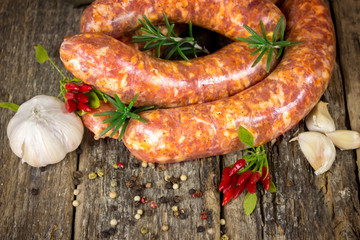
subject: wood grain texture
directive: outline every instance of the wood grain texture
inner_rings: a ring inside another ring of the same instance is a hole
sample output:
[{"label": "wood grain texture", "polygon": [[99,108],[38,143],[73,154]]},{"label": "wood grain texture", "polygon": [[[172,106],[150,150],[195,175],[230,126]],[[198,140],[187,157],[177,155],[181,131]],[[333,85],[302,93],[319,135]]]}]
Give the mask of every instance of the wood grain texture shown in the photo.
[{"label": "wood grain texture", "polygon": [[[186,239],[219,239],[221,235],[219,220],[226,218],[226,234],[232,239],[360,239],[359,168],[359,151],[337,151],[337,158],[330,171],[317,177],[301,152],[297,142],[288,143],[290,139],[306,129],[303,122],[277,139],[273,146],[266,144],[273,180],[277,187],[277,193],[266,193],[258,186],[258,202],[253,215],[246,216],[242,206],[245,194],[221,208],[222,197],[217,189],[222,168],[233,163],[241,156],[242,152],[176,164],[166,164],[166,171],[160,172],[158,166],[154,169],[133,166],[138,161],[128,152],[122,143],[111,139],[94,140],[92,134],[86,131],[81,147],[82,154],[70,153],[62,163],[46,167],[45,172],[22,163],[11,151],[6,134],[6,126],[13,114],[10,110],[0,109],[0,227],[0,239],[101,239],[101,232],[110,228],[110,221],[113,217],[118,220],[115,234],[108,239]],[[79,32],[78,22],[83,8],[75,8],[65,1],[27,0],[3,0],[0,7],[0,100],[19,104],[38,94],[58,95],[60,75],[47,63],[41,65],[35,62],[33,47],[39,43],[43,45],[56,64],[65,72],[60,60],[58,50],[64,37]],[[351,128],[360,131],[359,105],[358,101],[360,92],[359,63],[359,2],[355,0],[331,0],[329,4],[333,14],[338,40],[338,59],[332,80],[322,99],[329,103],[329,109],[338,129]],[[133,200],[137,190],[125,187],[125,183],[133,175],[137,176],[137,184],[152,183],[152,188],[141,190],[141,194],[151,199],[149,203],[136,206]],[[185,210],[187,219],[174,218],[170,203],[162,204],[158,200],[163,196],[172,198],[177,195],[183,199],[177,205]],[[73,194],[72,174],[77,168],[85,174],[77,188],[81,192],[76,198],[81,204],[75,210],[72,206]],[[189,179],[177,190],[165,189],[165,175],[178,177],[185,173]],[[86,174],[99,168],[105,169],[105,177],[89,181]],[[193,199],[188,192],[191,188],[203,190],[202,198]],[[126,169],[113,169],[112,164],[119,161],[125,163]],[[143,209],[145,213],[139,221],[134,219],[137,209]],[[142,236],[139,229],[145,225],[150,232]],[[110,199],[109,194],[113,189],[119,196],[115,199]],[[157,202],[158,208],[153,210],[149,207],[151,201]],[[201,212],[208,212],[208,220],[201,220]],[[117,188],[110,187],[111,179],[117,179]],[[170,226],[167,232],[160,231],[163,224]],[[31,195],[31,189],[39,189],[39,195]],[[199,226],[205,226],[205,231],[201,233],[196,232]]]}]

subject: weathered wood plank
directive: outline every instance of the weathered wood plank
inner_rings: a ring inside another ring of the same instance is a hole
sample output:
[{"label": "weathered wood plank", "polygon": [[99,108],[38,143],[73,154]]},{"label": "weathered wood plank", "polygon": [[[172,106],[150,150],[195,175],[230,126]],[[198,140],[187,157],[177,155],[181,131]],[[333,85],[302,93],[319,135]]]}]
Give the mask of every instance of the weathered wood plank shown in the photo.
[{"label": "weathered wood plank", "polygon": [[[62,162],[56,165],[46,167],[44,173],[23,163],[11,152],[6,134],[6,126],[13,114],[10,110],[0,109],[0,140],[1,144],[0,155],[0,213],[0,239],[71,239],[73,212],[71,204],[73,196],[71,192],[73,188],[71,174],[76,168],[77,154],[71,154]],[[74,9],[68,4],[64,4],[60,1],[20,1],[6,0],[1,2],[0,7],[0,101],[8,101],[16,103],[21,103],[36,95],[43,94],[56,96],[59,88],[58,82],[59,76],[50,65],[39,65],[35,60],[33,46],[39,43],[43,44],[45,48],[49,50],[50,57],[60,66],[62,65],[59,59],[58,49],[63,37],[79,27],[74,22],[79,20],[80,9]],[[31,195],[31,189],[39,189],[38,195]]]}]

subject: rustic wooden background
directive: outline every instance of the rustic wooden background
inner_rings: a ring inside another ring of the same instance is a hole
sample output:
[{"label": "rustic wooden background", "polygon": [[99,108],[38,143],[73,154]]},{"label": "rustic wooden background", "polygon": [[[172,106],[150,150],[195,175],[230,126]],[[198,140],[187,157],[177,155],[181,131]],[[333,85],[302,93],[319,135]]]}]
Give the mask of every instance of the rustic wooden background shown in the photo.
[{"label": "rustic wooden background", "polygon": [[[109,239],[219,239],[224,231],[230,239],[360,239],[359,169],[360,151],[337,151],[337,158],[330,171],[317,177],[301,152],[297,143],[288,141],[305,128],[302,121],[295,128],[277,139],[273,146],[267,145],[272,175],[277,187],[277,193],[266,193],[259,187],[257,193],[259,199],[254,212],[251,216],[245,216],[242,206],[245,194],[221,208],[222,195],[218,191],[219,175],[223,167],[232,163],[241,156],[241,152],[176,164],[168,164],[165,171],[155,168],[136,166],[139,162],[126,149],[122,143],[111,139],[95,141],[87,130],[80,151],[68,154],[65,160],[58,164],[39,169],[23,164],[11,151],[6,134],[6,127],[13,114],[10,110],[0,108],[0,239],[100,239],[102,231],[110,229],[110,219],[114,218],[118,220],[115,234]],[[47,49],[51,58],[65,72],[59,57],[59,47],[64,37],[79,32],[79,19],[84,7],[75,8],[72,4],[59,0],[2,0],[0,6],[0,100],[20,104],[36,95],[43,94],[57,96],[59,88],[60,75],[47,63],[40,65],[35,60],[33,46],[40,43]],[[328,0],[337,34],[337,60],[333,78],[322,99],[329,102],[329,109],[338,129],[352,129],[360,131],[360,35],[360,2],[356,0]],[[158,199],[162,196],[171,197],[180,196],[182,200],[176,205],[185,210],[186,216],[184,220],[173,216],[170,203],[160,204]],[[166,189],[164,175],[179,176],[186,173],[188,179],[178,190]],[[72,173],[78,169],[85,174],[77,188],[81,192],[76,198],[80,203],[80,207],[72,208],[74,186]],[[156,210],[151,210],[148,203],[136,207],[132,198],[140,192],[159,204]],[[137,176],[137,184],[153,183],[152,189],[128,188],[124,184],[133,175]],[[104,178],[89,180],[86,174],[99,168],[106,169]],[[118,196],[115,200],[108,197],[111,188],[110,181],[115,178],[118,183],[116,190]],[[192,199],[188,192],[190,188],[200,189],[204,193],[201,198]],[[111,165],[118,161],[124,162],[126,169],[114,170]],[[138,208],[146,212],[140,220],[133,219]],[[207,220],[201,220],[200,213],[206,211],[209,216]],[[147,227],[149,232],[143,236],[140,232],[140,227]],[[168,232],[162,232],[160,227],[165,224],[169,226]],[[225,228],[220,226],[220,218],[226,219]],[[198,226],[204,226],[205,232],[197,232]]]}]

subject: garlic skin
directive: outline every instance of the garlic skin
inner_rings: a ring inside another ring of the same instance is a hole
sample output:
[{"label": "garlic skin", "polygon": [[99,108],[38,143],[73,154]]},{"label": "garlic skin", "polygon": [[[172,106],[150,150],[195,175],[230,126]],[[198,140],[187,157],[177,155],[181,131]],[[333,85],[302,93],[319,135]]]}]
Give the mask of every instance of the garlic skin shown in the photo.
[{"label": "garlic skin", "polygon": [[323,173],[330,169],[335,159],[336,153],[335,147],[332,141],[325,135],[318,132],[304,132],[300,134],[289,142],[297,140],[303,153],[308,161],[315,171],[315,174],[318,175]]},{"label": "garlic skin", "polygon": [[358,148],[360,148],[360,133],[355,131],[345,130],[337,130],[335,131],[326,133],[326,134],[336,146],[342,150],[350,150]]},{"label": "garlic skin", "polygon": [[333,120],[329,113],[329,112],[327,108],[327,103],[320,101],[314,108],[307,116],[305,119],[305,123],[307,128],[311,131],[324,132],[322,133],[335,131],[335,125]]},{"label": "garlic skin", "polygon": [[42,95],[39,95],[22,104],[14,116],[10,121],[7,128],[7,133],[12,151],[25,162],[34,167],[42,167],[50,164],[54,164],[64,159],[67,153],[75,150],[80,144],[82,140],[84,129],[81,119],[74,113],[68,113],[63,102],[55,97]]}]

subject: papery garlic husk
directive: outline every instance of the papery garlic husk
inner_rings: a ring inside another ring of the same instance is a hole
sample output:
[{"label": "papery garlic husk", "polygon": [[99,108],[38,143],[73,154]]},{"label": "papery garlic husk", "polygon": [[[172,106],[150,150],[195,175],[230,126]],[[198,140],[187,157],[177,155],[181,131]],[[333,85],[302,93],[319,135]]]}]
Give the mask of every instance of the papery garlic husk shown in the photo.
[{"label": "papery garlic husk", "polygon": [[56,98],[51,96],[39,95],[22,104],[14,116],[10,121],[7,128],[7,133],[12,151],[25,162],[34,167],[42,167],[50,164],[54,164],[64,159],[66,154],[76,149],[80,144],[83,136],[84,128],[81,120],[76,113],[68,113],[63,102]]},{"label": "papery garlic husk", "polygon": [[348,150],[360,148],[360,133],[355,131],[347,130],[335,130],[337,131],[325,133],[331,139],[335,146],[341,149],[342,150]]},{"label": "papery garlic husk", "polygon": [[315,171],[315,174],[318,175],[323,173],[330,169],[335,159],[336,153],[335,146],[329,138],[323,134],[318,132],[304,132],[300,134],[289,142],[297,140],[303,153],[308,161]]},{"label": "papery garlic husk", "polygon": [[320,101],[314,108],[307,116],[305,119],[305,123],[307,128],[311,131],[324,132],[322,133],[335,131],[335,124],[332,118],[329,113],[328,109],[327,108],[327,103]]}]

